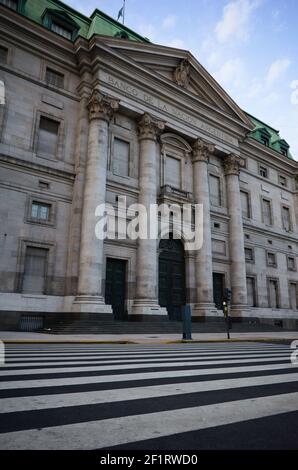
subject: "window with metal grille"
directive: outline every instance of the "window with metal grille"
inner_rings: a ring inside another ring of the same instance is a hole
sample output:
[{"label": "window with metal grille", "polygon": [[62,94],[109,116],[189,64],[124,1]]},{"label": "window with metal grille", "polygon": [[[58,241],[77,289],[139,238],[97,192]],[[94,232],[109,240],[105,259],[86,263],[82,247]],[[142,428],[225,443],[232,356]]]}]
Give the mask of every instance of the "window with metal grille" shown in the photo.
[{"label": "window with metal grille", "polygon": [[278,281],[274,279],[269,279],[268,283],[269,293],[269,306],[272,308],[279,308],[279,296]]},{"label": "window with metal grille", "polygon": [[18,0],[0,0],[0,4],[2,4],[16,11],[17,11],[18,7]]},{"label": "window with metal grille", "polygon": [[262,166],[259,167],[259,172],[260,176],[265,177],[263,178],[268,178],[268,169],[266,167]]},{"label": "window with metal grille", "polygon": [[23,287],[22,289],[24,293],[36,293],[43,294],[45,289],[46,265],[48,254],[48,249],[27,246],[26,250],[25,261],[24,273],[23,278]]},{"label": "window with metal grille", "polygon": [[7,63],[8,51],[8,49],[2,46],[0,46],[0,63],[4,64]]},{"label": "window with metal grille", "polygon": [[254,259],[253,253],[253,249],[251,248],[245,248],[245,260],[248,261],[253,261]]},{"label": "window with metal grille", "polygon": [[247,288],[247,304],[252,307],[256,307],[256,291],[255,278],[253,277],[248,277],[246,278]]},{"label": "window with metal grille", "polygon": [[174,188],[181,189],[181,160],[170,155],[166,155],[165,166],[165,176],[164,180],[166,185],[169,185]]},{"label": "window with metal grille", "polygon": [[212,205],[217,206],[221,206],[221,201],[220,182],[220,178],[216,176],[212,175],[209,175],[209,181],[210,197],[210,201]]},{"label": "window with metal grille", "polygon": [[64,84],[64,75],[49,68],[47,68],[46,71],[46,80],[47,84],[55,86],[61,88],[63,88]]},{"label": "window with metal grille", "polygon": [[279,184],[284,187],[287,187],[287,181],[286,177],[285,177],[281,175],[279,175]]},{"label": "window with metal grille", "polygon": [[118,138],[114,138],[113,153],[113,174],[120,176],[129,176],[129,165],[130,149],[130,143]]},{"label": "window with metal grille", "polygon": [[267,255],[267,265],[272,267],[276,267],[276,254],[274,253],[268,252]]},{"label": "window with metal grille", "polygon": [[59,123],[51,119],[41,116],[39,126],[38,132],[37,153],[41,153],[53,156],[57,155],[56,154],[58,138],[59,128]]},{"label": "window with metal grille", "polygon": [[287,257],[287,262],[288,270],[292,271],[296,271],[296,265],[295,258],[290,256]]},{"label": "window with metal grille", "polygon": [[290,209],[287,207],[283,206],[282,209],[282,225],[284,230],[289,232],[291,229],[291,224]]},{"label": "window with metal grille", "polygon": [[52,21],[51,28],[52,31],[70,40],[72,39],[72,31],[63,26],[58,23],[54,21]]},{"label": "window with metal grille", "polygon": [[250,218],[250,212],[249,197],[248,193],[244,191],[240,191],[241,201],[242,212],[242,216],[246,218]]},{"label": "window with metal grille", "polygon": [[262,199],[262,208],[263,222],[267,225],[272,225],[272,214],[271,205],[271,201],[264,199]]},{"label": "window with metal grille", "polygon": [[40,203],[35,201],[32,202],[31,211],[31,217],[37,220],[44,221],[48,221],[50,217],[51,204]]}]

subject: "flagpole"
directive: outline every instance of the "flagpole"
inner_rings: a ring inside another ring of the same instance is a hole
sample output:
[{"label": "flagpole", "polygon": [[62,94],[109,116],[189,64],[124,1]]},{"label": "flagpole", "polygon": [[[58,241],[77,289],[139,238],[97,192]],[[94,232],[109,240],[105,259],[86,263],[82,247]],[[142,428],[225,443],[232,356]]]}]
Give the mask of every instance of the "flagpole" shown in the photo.
[{"label": "flagpole", "polygon": [[125,0],[123,0],[123,24],[124,26],[125,18]]}]

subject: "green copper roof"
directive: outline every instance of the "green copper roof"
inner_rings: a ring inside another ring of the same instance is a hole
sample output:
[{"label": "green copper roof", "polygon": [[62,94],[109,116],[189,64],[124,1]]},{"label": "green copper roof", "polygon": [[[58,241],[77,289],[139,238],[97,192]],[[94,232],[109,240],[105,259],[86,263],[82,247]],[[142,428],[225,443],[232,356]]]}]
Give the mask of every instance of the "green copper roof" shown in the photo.
[{"label": "green copper roof", "polygon": [[263,143],[261,139],[262,135],[267,137],[269,140],[269,148],[270,148],[282,154],[281,147],[287,150],[287,158],[294,159],[289,150],[289,144],[280,136],[279,131],[246,112],[246,114],[251,120],[255,126],[254,130],[250,134],[252,138],[253,138],[261,143]]},{"label": "green copper roof", "polygon": [[141,36],[115,20],[104,13],[97,9],[93,13],[90,18],[83,15],[59,0],[25,0],[21,13],[28,18],[41,25],[44,25],[43,18],[46,9],[56,11],[59,15],[59,12],[66,14],[77,24],[78,30],[78,35],[88,39],[94,34],[116,37],[122,34],[128,39],[139,42],[149,42],[148,39]]}]

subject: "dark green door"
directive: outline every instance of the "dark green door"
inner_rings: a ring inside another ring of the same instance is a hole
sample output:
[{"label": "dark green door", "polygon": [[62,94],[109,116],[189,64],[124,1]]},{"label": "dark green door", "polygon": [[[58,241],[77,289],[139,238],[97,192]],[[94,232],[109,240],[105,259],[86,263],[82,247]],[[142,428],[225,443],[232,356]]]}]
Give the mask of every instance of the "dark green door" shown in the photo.
[{"label": "dark green door", "polygon": [[167,308],[170,320],[182,320],[182,309],[186,302],[185,287],[185,270],[184,249],[181,240],[170,239],[168,240],[165,239],[161,240],[159,248],[160,252],[159,257],[159,305]]},{"label": "dark green door", "polygon": [[214,302],[217,309],[222,309],[222,302],[224,294],[224,274],[220,273],[213,273],[213,290]]},{"label": "dark green door", "polygon": [[122,320],[126,318],[125,309],[125,298],[126,276],[126,262],[127,261],[109,258],[108,257],[106,267],[105,297],[105,304],[112,305],[114,317],[115,319]]}]

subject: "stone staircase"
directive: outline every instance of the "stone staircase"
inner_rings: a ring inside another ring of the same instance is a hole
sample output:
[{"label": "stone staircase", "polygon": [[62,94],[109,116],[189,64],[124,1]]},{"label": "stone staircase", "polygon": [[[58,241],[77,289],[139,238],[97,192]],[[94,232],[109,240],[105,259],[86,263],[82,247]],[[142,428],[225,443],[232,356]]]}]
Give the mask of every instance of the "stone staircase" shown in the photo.
[{"label": "stone staircase", "polygon": [[[132,334],[159,334],[182,334],[183,328],[183,323],[178,321],[172,321],[166,320],[158,322],[142,321],[144,322],[126,321],[122,321],[110,319],[103,319],[101,320],[89,318],[90,319],[79,319],[72,321],[68,319],[62,319],[55,322],[56,323],[44,328],[42,332],[50,334],[65,334],[69,335],[76,334],[111,334],[115,335]],[[226,326],[223,319],[218,321],[192,322],[192,333],[222,333],[226,332]],[[233,323],[231,333],[243,332],[282,331],[283,329],[277,326],[251,323],[247,322]]]}]

